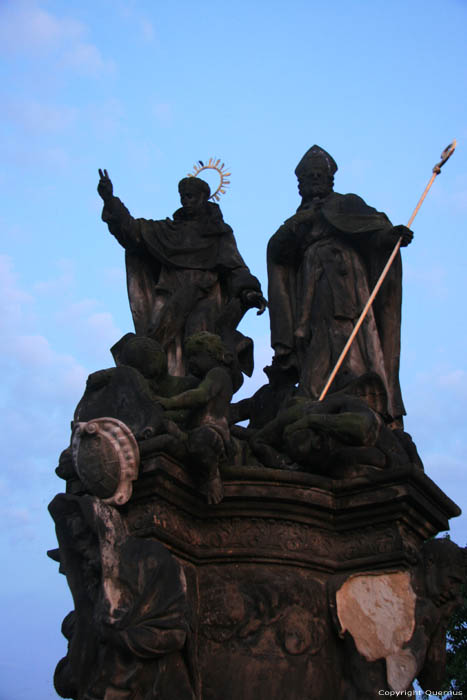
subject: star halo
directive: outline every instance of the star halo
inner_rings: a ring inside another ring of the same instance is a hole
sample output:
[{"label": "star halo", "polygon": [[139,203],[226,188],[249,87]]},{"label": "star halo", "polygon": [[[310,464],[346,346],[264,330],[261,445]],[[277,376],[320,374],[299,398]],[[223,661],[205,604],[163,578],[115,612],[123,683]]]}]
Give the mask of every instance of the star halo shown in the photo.
[{"label": "star halo", "polygon": [[218,187],[212,195],[208,198],[217,202],[222,194],[225,194],[226,188],[230,183],[230,180],[226,179],[232,174],[226,171],[226,166],[221,161],[221,159],[210,158],[206,165],[201,159],[194,166],[192,172],[188,173],[188,177],[197,177],[203,170],[214,169],[218,174],[220,179]]}]

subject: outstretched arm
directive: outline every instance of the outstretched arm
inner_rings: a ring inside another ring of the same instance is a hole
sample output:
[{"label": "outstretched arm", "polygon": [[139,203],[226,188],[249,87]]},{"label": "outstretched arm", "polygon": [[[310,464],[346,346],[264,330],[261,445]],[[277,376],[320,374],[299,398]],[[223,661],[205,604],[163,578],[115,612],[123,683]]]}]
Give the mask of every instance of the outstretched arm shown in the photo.
[{"label": "outstretched arm", "polygon": [[204,406],[219,392],[219,384],[212,370],[211,370],[202,381],[197,388],[189,390],[170,398],[158,397],[158,400],[166,410],[197,408]]},{"label": "outstretched arm", "polygon": [[104,201],[104,205],[102,213],[102,218],[107,224],[111,233],[115,236],[120,244],[126,249],[132,251],[139,250],[142,246],[142,239],[140,229],[140,221],[133,218],[128,210],[118,197],[113,196],[113,186],[107,171],[99,169],[99,174],[100,178],[97,189],[99,194]]}]

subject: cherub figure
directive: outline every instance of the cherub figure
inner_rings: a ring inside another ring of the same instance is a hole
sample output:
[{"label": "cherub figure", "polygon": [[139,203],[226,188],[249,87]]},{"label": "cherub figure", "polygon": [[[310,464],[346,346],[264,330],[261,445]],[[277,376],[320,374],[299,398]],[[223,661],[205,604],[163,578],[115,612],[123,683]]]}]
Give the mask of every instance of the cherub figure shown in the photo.
[{"label": "cherub figure", "polygon": [[[197,387],[171,397],[158,397],[160,404],[177,420],[174,412],[189,409],[188,417],[184,426],[186,430],[185,445],[188,456],[200,471],[201,490],[210,504],[218,504],[223,498],[223,489],[219,468],[221,463],[226,460],[230,450],[230,435],[227,415],[233,391],[232,380],[228,367],[230,358],[220,337],[204,330],[191,336],[185,344],[185,351],[189,372],[201,381]],[[172,445],[175,441],[174,436],[170,436]]]},{"label": "cherub figure", "polygon": [[192,376],[176,376],[169,373],[167,355],[160,343],[149,337],[138,336],[133,333],[127,333],[110,349],[117,366],[129,366],[138,370],[147,381],[151,390],[156,394],[166,397],[170,397],[188,389],[194,388],[198,384],[198,380]]},{"label": "cherub figure", "polygon": [[74,420],[81,422],[104,416],[117,418],[125,423],[132,431],[138,440],[143,440],[166,429],[162,410],[155,396],[171,396],[196,386],[199,381],[194,377],[177,377],[169,374],[166,354],[161,345],[152,339],[128,333],[115,344],[111,349],[117,367],[98,371],[91,374],[87,381],[86,390],[75,411]]}]

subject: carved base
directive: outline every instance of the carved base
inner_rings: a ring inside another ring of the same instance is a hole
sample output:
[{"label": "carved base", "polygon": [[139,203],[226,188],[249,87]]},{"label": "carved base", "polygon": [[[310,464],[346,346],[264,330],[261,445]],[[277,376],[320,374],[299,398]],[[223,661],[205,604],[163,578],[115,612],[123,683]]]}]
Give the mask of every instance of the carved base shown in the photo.
[{"label": "carved base", "polygon": [[328,575],[332,574],[412,565],[416,562],[422,542],[449,527],[448,520],[460,514],[460,510],[420,469],[408,467],[387,471],[369,469],[365,476],[336,480],[304,473],[254,467],[228,468],[223,471],[224,499],[218,506],[206,506],[184,469],[163,454],[145,459],[131,500],[122,510],[131,533],[138,536],[154,537],[163,542],[182,560],[196,565],[244,563],[249,562],[298,566]]},{"label": "carved base", "polygon": [[[369,469],[352,478],[340,479],[254,467],[230,468],[223,470],[224,500],[218,506],[206,505],[190,476],[190,471],[164,455],[156,454],[144,457],[131,499],[119,509],[107,505],[106,519],[118,519],[123,533],[120,540],[136,551],[136,542],[156,542],[181,565],[186,583],[187,633],[174,652],[179,655],[173,682],[175,687],[178,677],[191,678],[192,697],[198,700],[369,700],[381,697],[380,690],[403,690],[411,687],[412,680],[423,670],[433,637],[440,634],[443,618],[433,600],[444,593],[438,580],[432,592],[425,580],[423,542],[448,526],[448,519],[461,513],[457,507],[421,470],[414,467],[386,470]],[[119,593],[123,573],[117,567],[103,587],[130,607],[131,585]],[[141,697],[171,699],[171,679],[162,672],[159,660],[154,668],[170,690],[158,695],[149,686]],[[157,649],[161,622],[151,622],[152,648]],[[141,635],[141,628],[128,617],[124,634]],[[97,523],[95,531],[108,544],[110,530]],[[59,516],[54,514],[59,535],[61,560],[66,535],[60,535]],[[93,511],[99,513],[98,499],[94,499]],[[140,571],[142,565],[134,560],[134,569]],[[87,696],[76,692],[77,700]]]},{"label": "carved base", "polygon": [[[414,572],[420,563],[422,542],[448,527],[448,520],[460,511],[420,469],[408,468],[389,471],[368,470],[367,475],[352,479],[334,480],[319,476],[258,468],[226,469],[223,475],[225,496],[221,505],[206,507],[183,468],[160,454],[146,459],[131,502],[123,510],[131,535],[154,538],[166,545],[182,564],[186,572],[196,638],[202,700],[294,700],[334,698],[380,697],[377,691],[405,683],[407,673],[392,673],[390,686],[384,661],[368,661],[353,649],[357,664],[370,679],[368,688],[355,688],[355,672],[349,665],[349,634],[343,635],[334,594],[352,573]],[[392,605],[399,606],[402,593],[396,589]],[[407,621],[410,639],[415,619]]]}]

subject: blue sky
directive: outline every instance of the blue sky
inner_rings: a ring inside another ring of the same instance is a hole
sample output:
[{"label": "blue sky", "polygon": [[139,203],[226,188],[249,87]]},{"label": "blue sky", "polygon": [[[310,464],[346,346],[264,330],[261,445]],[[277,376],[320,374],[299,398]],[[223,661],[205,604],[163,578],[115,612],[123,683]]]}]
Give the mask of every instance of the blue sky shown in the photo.
[{"label": "blue sky", "polygon": [[[465,303],[466,293],[467,135],[466,56],[467,2],[463,0],[364,0],[325,2],[320,0],[218,3],[212,1],[104,0],[0,0],[0,47],[2,86],[0,183],[2,192],[0,265],[2,345],[1,350],[2,470],[0,476],[4,570],[0,585],[4,606],[0,667],[0,700],[43,700],[56,697],[51,684],[52,668],[66,649],[59,624],[72,605],[63,579],[44,551],[55,546],[54,527],[45,507],[62,485],[54,473],[59,453],[69,442],[69,423],[89,372],[112,365],[109,347],[132,326],[126,297],[123,253],[100,219],[101,202],[96,192],[98,167],[108,169],[116,191],[136,217],[163,218],[178,208],[177,183],[198,160],[218,156],[230,166],[232,184],[221,202],[225,220],[233,226],[241,253],[266,290],[265,251],[268,239],[298,205],[294,168],[305,151],[315,142],[331,152],[339,166],[334,188],[341,192],[355,192],[398,223],[406,223],[443,148],[455,137],[459,146],[433,187],[414,224],[415,242],[405,251],[401,381],[408,415],[405,424],[418,446],[427,472],[465,511],[467,501],[465,482],[467,386]],[[268,319],[249,313],[242,326],[254,338],[257,372],[241,391],[248,396],[263,380],[261,369],[270,359]],[[464,516],[451,523],[453,540],[467,544],[467,528]]]}]

